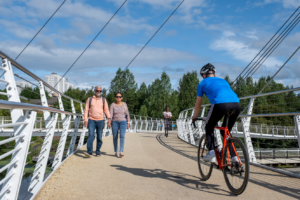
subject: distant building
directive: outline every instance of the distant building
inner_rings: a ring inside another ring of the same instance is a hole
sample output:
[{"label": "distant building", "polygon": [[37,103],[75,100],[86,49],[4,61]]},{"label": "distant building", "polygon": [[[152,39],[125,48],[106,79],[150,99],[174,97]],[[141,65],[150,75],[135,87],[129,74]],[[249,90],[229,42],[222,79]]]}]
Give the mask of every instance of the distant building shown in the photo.
[{"label": "distant building", "polygon": [[[55,86],[55,89],[59,91],[60,92],[64,93],[66,91],[70,88],[73,88],[73,84],[69,83],[67,79],[66,78],[62,78],[61,80],[61,76],[57,75],[54,71],[51,75],[47,75],[46,78],[46,82],[53,87]],[[50,90],[49,88],[46,88],[49,93],[51,91],[51,95],[52,94],[56,92]]]},{"label": "distant building", "polygon": [[[33,86],[29,83],[24,81],[18,81],[17,80],[16,85],[18,85],[24,88],[27,87],[31,88]],[[18,93],[20,94],[21,93],[23,89],[19,87],[17,87]]]}]

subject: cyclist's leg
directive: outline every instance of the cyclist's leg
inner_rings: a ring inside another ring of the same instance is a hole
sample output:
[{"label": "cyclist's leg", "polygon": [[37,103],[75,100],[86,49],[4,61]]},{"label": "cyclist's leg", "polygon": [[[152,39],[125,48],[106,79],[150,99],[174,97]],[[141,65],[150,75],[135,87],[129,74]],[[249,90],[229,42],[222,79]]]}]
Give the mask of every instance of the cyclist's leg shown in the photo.
[{"label": "cyclist's leg", "polygon": [[[227,111],[228,109],[235,110],[235,112],[229,117],[228,128],[228,129],[230,133],[240,113],[240,103],[227,103],[226,108],[227,106]],[[236,155],[234,149],[233,150],[232,146],[229,146],[229,149],[231,157],[237,156]],[[226,125],[227,116],[225,116],[222,125],[224,128]],[[221,132],[222,136],[224,136],[224,132],[225,131]]]},{"label": "cyclist's leg", "polygon": [[207,116],[206,121],[206,128],[205,126],[206,133],[206,137],[208,148],[210,151],[215,149],[214,138],[214,128],[217,124],[219,120],[221,120],[224,115],[225,111],[226,110],[222,109],[222,105],[220,108],[220,104],[214,104],[216,105],[212,105],[210,110]]}]

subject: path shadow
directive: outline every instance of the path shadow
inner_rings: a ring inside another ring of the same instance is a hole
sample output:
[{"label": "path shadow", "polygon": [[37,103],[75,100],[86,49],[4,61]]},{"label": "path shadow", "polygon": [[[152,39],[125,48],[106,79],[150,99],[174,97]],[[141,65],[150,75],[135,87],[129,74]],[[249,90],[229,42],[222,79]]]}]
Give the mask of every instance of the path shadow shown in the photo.
[{"label": "path shadow", "polygon": [[221,189],[219,185],[206,183],[203,181],[199,180],[199,177],[197,177],[187,174],[176,172],[168,171],[161,169],[152,169],[132,168],[120,165],[111,165],[111,167],[115,167],[118,170],[130,173],[133,175],[138,176],[149,178],[157,178],[164,179],[169,181],[174,182],[184,187],[191,189],[200,191],[219,195],[224,196],[236,196],[225,190]]},{"label": "path shadow", "polygon": [[[250,165],[250,177],[249,182],[253,183],[257,185],[261,186],[286,195],[293,198],[300,199],[300,179],[298,178],[291,177],[278,173]],[[176,137],[175,142],[167,139],[165,143],[163,134],[159,134],[155,137],[159,143],[172,151],[192,160],[197,161],[197,157],[186,154],[189,151],[181,150],[186,148],[178,146],[178,142],[183,143],[189,146],[187,149],[195,149],[195,154],[196,156],[197,147],[188,144],[184,142],[177,138],[177,135],[172,137]]]},{"label": "path shadow", "polygon": [[[90,157],[86,157],[84,153],[87,151],[85,150],[78,150],[72,155],[86,159]],[[101,151],[100,154],[102,156],[109,156],[118,158],[113,154],[108,154],[105,152]],[[96,157],[95,151],[94,153],[93,151],[93,156],[91,157]]]}]

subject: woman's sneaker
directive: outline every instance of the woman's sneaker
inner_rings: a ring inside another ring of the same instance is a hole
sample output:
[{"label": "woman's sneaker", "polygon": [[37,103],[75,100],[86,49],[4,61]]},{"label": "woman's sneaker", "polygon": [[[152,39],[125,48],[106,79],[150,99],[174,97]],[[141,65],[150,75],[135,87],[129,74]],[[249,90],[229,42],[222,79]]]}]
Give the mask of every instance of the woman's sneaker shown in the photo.
[{"label": "woman's sneaker", "polygon": [[117,152],[115,152],[115,156],[118,157],[119,157],[119,153]]},{"label": "woman's sneaker", "polygon": [[207,155],[203,157],[203,160],[206,162],[216,162],[216,158],[214,150],[212,150],[206,154]]},{"label": "woman's sneaker", "polygon": [[122,152],[120,152],[120,156],[123,157],[124,155],[124,153]]}]

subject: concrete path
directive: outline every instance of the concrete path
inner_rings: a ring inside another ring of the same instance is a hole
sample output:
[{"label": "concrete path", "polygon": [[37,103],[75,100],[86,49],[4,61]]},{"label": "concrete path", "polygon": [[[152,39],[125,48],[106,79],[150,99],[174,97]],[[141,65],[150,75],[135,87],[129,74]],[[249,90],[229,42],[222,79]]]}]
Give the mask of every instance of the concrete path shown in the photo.
[{"label": "concrete path", "polygon": [[125,144],[125,156],[122,158],[115,158],[113,150],[112,137],[104,138],[104,144],[101,150],[103,155],[99,157],[85,158],[83,153],[87,147],[84,147],[74,155],[67,160],[55,173],[45,185],[36,198],[37,200],[52,199],[88,199],[92,200],[101,199],[214,199],[300,199],[300,179],[288,177],[278,173],[252,166],[250,166],[251,171],[249,184],[245,192],[239,196],[232,195],[229,191],[226,185],[221,171],[214,169],[211,178],[207,181],[202,181],[200,178],[196,161],[197,157],[197,148],[185,143],[178,139],[174,131],[167,139],[162,133],[127,133]]}]

